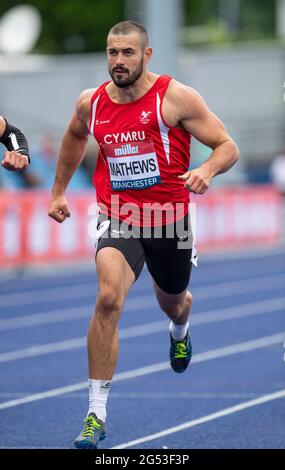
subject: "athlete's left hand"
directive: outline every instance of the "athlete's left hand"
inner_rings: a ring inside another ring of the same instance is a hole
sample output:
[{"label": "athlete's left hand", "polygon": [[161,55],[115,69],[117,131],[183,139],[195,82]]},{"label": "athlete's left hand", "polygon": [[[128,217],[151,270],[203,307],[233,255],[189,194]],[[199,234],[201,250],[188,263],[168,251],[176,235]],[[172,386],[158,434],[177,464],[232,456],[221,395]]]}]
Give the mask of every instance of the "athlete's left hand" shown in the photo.
[{"label": "athlete's left hand", "polygon": [[4,157],[4,158],[1,162],[2,167],[10,171],[21,171],[26,169],[29,165],[29,161],[27,156],[19,153],[15,151],[6,151]]},{"label": "athlete's left hand", "polygon": [[185,181],[184,188],[193,193],[198,194],[204,194],[209,187],[211,181],[211,177],[208,170],[205,168],[200,167],[193,170],[189,171],[182,175],[178,176],[179,179],[183,179]]}]

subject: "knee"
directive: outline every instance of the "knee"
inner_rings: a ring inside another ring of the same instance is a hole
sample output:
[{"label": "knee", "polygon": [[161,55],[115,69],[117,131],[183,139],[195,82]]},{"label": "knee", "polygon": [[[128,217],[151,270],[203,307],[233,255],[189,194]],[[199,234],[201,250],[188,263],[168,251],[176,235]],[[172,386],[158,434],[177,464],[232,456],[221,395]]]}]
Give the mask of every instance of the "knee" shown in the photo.
[{"label": "knee", "polygon": [[102,320],[106,319],[119,317],[123,306],[124,300],[122,295],[114,289],[105,289],[99,293],[97,298],[96,307],[96,315],[100,317]]},{"label": "knee", "polygon": [[172,316],[177,317],[181,314],[183,303],[174,303],[176,304],[162,305],[161,304],[161,308],[163,312],[172,317]]},{"label": "knee", "polygon": [[192,294],[188,291],[187,291],[184,297],[184,298],[177,302],[165,303],[160,303],[160,307],[164,312],[165,313],[170,316],[178,317],[186,311],[190,311],[192,306]]},{"label": "knee", "polygon": [[189,308],[191,311],[192,303],[192,295],[190,291],[187,291],[186,293],[185,300],[186,301],[184,301],[188,309]]}]

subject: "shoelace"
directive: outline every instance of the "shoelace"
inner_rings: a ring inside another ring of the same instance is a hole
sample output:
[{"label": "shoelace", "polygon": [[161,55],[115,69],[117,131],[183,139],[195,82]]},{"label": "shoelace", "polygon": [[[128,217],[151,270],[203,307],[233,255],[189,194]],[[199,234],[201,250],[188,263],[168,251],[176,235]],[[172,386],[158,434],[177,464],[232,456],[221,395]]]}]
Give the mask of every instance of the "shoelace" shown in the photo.
[{"label": "shoelace", "polygon": [[100,424],[91,416],[86,418],[85,419],[85,427],[83,433],[81,434],[85,437],[93,436],[94,432],[94,428],[97,429],[101,428],[100,427]]},{"label": "shoelace", "polygon": [[182,358],[186,358],[187,356],[187,348],[185,342],[177,342],[175,345],[175,358],[177,359]]}]

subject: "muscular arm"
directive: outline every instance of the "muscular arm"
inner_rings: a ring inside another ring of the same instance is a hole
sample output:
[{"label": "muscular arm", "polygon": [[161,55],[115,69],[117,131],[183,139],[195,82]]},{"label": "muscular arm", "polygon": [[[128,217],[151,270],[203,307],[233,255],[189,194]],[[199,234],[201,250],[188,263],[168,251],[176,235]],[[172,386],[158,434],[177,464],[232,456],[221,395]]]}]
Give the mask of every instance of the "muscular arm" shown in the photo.
[{"label": "muscular arm", "polygon": [[55,179],[52,190],[52,194],[56,196],[63,195],[73,175],[80,164],[84,157],[89,135],[89,131],[87,125],[89,118],[90,101],[92,94],[92,90],[85,90],[80,96],[77,102],[76,109],[67,128],[64,133],[60,148],[59,155],[57,163]]},{"label": "muscular arm", "polygon": [[175,82],[172,87],[173,95],[175,90],[175,102],[174,106],[177,122],[202,143],[213,149],[213,151],[208,159],[198,168],[180,176],[186,181],[185,186],[188,190],[202,195],[208,188],[212,178],[217,175],[226,172],[235,164],[238,159],[239,153],[237,146],[229,135],[224,125],[218,117],[209,109],[204,100],[196,91]]},{"label": "muscular arm", "polygon": [[89,136],[89,132],[88,128],[90,108],[90,101],[94,90],[85,90],[79,97],[76,105],[76,109],[67,128],[64,133],[60,148],[57,164],[55,178],[52,190],[52,198],[49,212],[49,216],[53,218],[58,222],[62,222],[70,215],[65,196],[66,189],[73,175],[80,164],[84,157]]}]

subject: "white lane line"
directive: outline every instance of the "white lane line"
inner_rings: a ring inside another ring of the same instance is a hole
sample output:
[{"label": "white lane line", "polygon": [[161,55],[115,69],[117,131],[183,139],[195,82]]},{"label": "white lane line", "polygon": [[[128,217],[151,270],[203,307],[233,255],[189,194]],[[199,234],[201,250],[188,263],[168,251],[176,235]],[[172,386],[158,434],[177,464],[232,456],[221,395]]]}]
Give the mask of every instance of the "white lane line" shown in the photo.
[{"label": "white lane line", "polygon": [[0,363],[10,362],[11,361],[24,359],[57,352],[61,352],[81,348],[87,345],[86,337],[76,338],[52,343],[44,344],[37,346],[30,347],[12,351],[5,353],[0,353]]},{"label": "white lane line", "polygon": [[59,286],[51,288],[46,288],[21,292],[17,292],[9,293],[0,297],[0,308],[4,308],[14,306],[23,306],[23,304],[31,305],[46,302],[54,302],[62,300],[80,299],[94,295],[94,300],[96,294],[97,282],[95,281],[80,285]]},{"label": "white lane line", "polygon": [[194,315],[190,321],[190,325],[211,323],[216,322],[251,316],[274,312],[285,308],[285,297],[281,297],[270,300],[272,299],[266,301],[254,302],[226,308],[221,309],[211,310],[207,312],[202,312]]},{"label": "white lane line", "polygon": [[[95,301],[97,290],[97,282],[93,281],[82,285],[74,286],[57,287],[25,292],[19,292],[8,294],[4,296],[0,296],[0,308],[4,308],[16,306],[32,305],[47,302],[53,302],[80,299],[84,299],[93,296]],[[271,276],[260,276],[248,279],[237,280],[226,282],[212,283],[199,287],[190,287],[196,300],[201,300],[209,298],[215,298],[228,296],[233,294],[255,292],[259,290],[273,290],[284,286],[285,282],[285,274],[276,274]],[[137,292],[149,289],[150,283],[142,284],[138,283],[134,288]]]},{"label": "white lane line", "polygon": [[[260,396],[260,391],[258,392],[243,393],[237,392],[224,393],[218,392],[204,392],[182,393],[177,392],[173,393],[129,393],[113,392],[111,391],[108,396],[115,399],[123,399],[127,398],[140,399],[147,399],[151,398],[160,400],[161,399],[176,399],[180,398],[187,399],[214,399],[219,398],[226,399],[241,398],[245,399],[254,398]],[[0,393],[0,399],[13,398],[21,398],[25,395],[29,395],[29,393],[11,392],[6,392],[4,393]],[[86,398],[86,394],[84,390],[83,392],[71,393],[68,394],[68,399],[72,398],[76,399],[81,398]],[[61,397],[64,399],[64,396]]]},{"label": "white lane line", "polygon": [[[196,326],[247,317],[255,315],[262,315],[272,313],[285,307],[285,298],[270,301],[251,304],[247,304],[243,306],[210,311],[194,314],[191,320],[191,327]],[[0,363],[23,359],[57,352],[61,352],[86,347],[86,336],[40,345],[2,353],[0,353]],[[143,336],[162,332],[168,330],[168,320],[161,320],[163,321],[152,322],[125,328],[119,330],[120,340]]]},{"label": "white lane line", "polygon": [[[72,278],[75,274],[90,275],[94,275],[95,266],[91,259],[90,259],[83,262],[62,264],[56,266],[53,264],[44,264],[40,266],[29,266],[22,268],[3,268],[0,274],[0,281],[16,281],[24,276],[28,281],[39,278],[48,280],[55,277],[60,278]],[[285,244],[280,244],[277,246],[265,246],[262,244],[259,246],[246,246],[235,249],[230,249],[212,252],[202,252],[200,256],[203,261],[205,268],[217,262],[225,262],[227,267],[235,262],[250,259],[260,259],[261,262],[264,258],[280,258],[280,256],[285,255]]]},{"label": "white lane line", "polygon": [[[51,310],[47,312],[20,316],[11,318],[5,318],[0,320],[0,330],[16,329],[38,325],[62,322],[91,317],[94,305],[90,305],[75,307],[67,307],[63,309]],[[128,299],[124,308],[124,311],[132,311],[139,310],[150,307],[153,307],[155,303],[154,295],[151,294]]]},{"label": "white lane line", "polygon": [[256,292],[260,290],[264,291],[275,290],[273,289],[283,288],[285,284],[285,274],[278,275],[259,277],[252,278],[226,282],[221,282],[213,284],[208,284],[205,286],[197,287],[192,289],[190,284],[190,289],[193,294],[195,301],[200,300],[223,297],[239,294],[247,293]]},{"label": "white lane line", "polygon": [[[58,286],[51,288],[47,288],[32,290],[21,292],[15,292],[4,295],[0,294],[0,307],[1,309],[9,307],[18,306],[23,307],[26,303],[27,307],[36,304],[42,304],[45,302],[56,302],[60,301],[85,299],[94,295],[94,302],[96,295],[98,286],[97,279],[92,280],[94,281],[78,285]],[[140,291],[149,289],[151,285],[150,281],[149,283],[139,284],[135,285],[135,290]]]},{"label": "white lane line", "polygon": [[[212,350],[207,351],[193,355],[191,362],[193,364],[219,358],[225,357],[243,352],[246,352],[278,344],[284,341],[284,332],[247,341]],[[87,382],[85,381],[74,384],[34,394],[20,398],[0,403],[0,410],[25,404],[48,398],[50,398],[77,391],[87,388]],[[170,368],[169,362],[167,361],[115,374],[112,382],[116,382],[143,376],[150,374],[167,370]]]},{"label": "white lane line", "polygon": [[4,447],[0,446],[0,449],[17,449],[21,450],[22,449],[26,449],[30,450],[31,449],[35,450],[36,449],[40,449],[44,450],[47,449],[51,450],[56,449],[54,450],[61,449],[70,449],[70,447],[52,447],[54,446],[48,447],[27,447],[29,446],[23,447],[18,447],[20,446],[14,447],[11,446],[7,447],[8,446]]},{"label": "white lane line", "polygon": [[[51,310],[47,312],[20,316],[11,318],[5,318],[0,320],[0,330],[17,329],[38,325],[62,322],[90,317],[93,309],[95,305],[90,305],[75,307],[71,308],[67,307],[63,309]],[[123,311],[133,311],[142,310],[146,308],[158,306],[154,293],[149,295],[145,295],[128,298]],[[252,306],[257,305],[258,308],[263,305],[268,305],[271,301],[273,306],[277,302],[282,302],[283,297],[271,300],[251,303],[242,305],[243,306],[230,307],[234,309],[247,308],[247,306]],[[212,292],[209,285],[205,288],[208,292]],[[205,294],[200,293],[200,297],[205,298]],[[199,300],[199,293],[196,299]],[[213,292],[216,290],[213,287]],[[224,311],[225,309],[219,310]]]},{"label": "white lane line", "polygon": [[172,427],[161,431],[156,433],[151,434],[138,439],[123,443],[119,445],[112,447],[112,449],[123,449],[131,447],[147,442],[155,440],[168,435],[188,429],[192,427],[206,423],[250,408],[267,403],[274,400],[285,398],[285,388],[272,393],[264,395],[252,400],[246,401],[241,403],[204,416],[200,418],[185,422],[177,426]]},{"label": "white lane line", "polygon": [[[52,353],[82,348],[87,346],[86,336],[66,340],[35,346],[18,350],[11,351],[6,353],[0,353],[0,363],[32,357]],[[153,322],[132,327],[123,328],[119,330],[120,340],[142,336],[159,332],[164,331],[168,329],[168,324],[167,319],[163,321]]]}]

